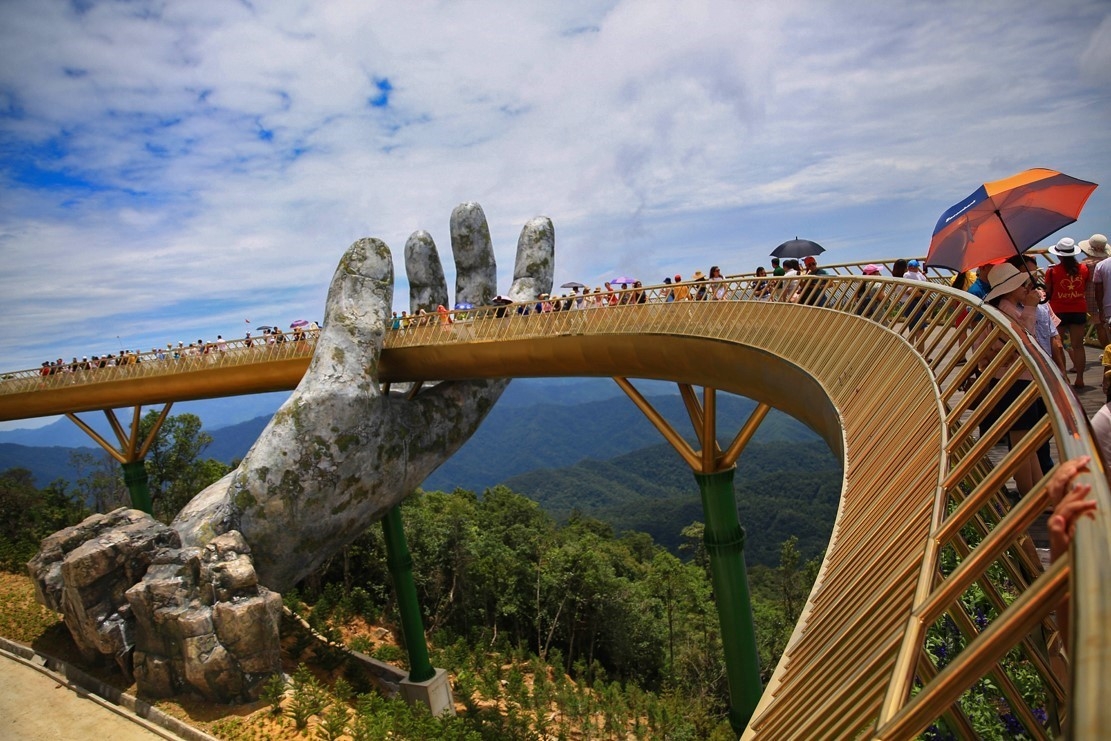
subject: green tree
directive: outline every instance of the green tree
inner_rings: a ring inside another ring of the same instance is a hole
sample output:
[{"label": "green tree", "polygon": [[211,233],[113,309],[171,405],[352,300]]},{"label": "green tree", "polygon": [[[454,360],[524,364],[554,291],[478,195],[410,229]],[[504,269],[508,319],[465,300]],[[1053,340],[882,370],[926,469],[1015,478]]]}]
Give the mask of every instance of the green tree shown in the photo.
[{"label": "green tree", "polygon": [[[201,420],[194,414],[181,414],[167,418],[158,432],[146,456],[146,467],[155,518],[168,523],[196,494],[231,470],[228,466],[212,459],[203,460],[199,457],[212,441],[211,435],[202,431]],[[158,420],[159,414],[152,410],[140,422],[140,439],[145,439]]]},{"label": "green tree", "polygon": [[70,463],[77,470],[76,495],[97,513],[104,513],[122,506],[130,506],[130,497],[123,480],[122,468],[114,458],[105,452],[95,453],[80,451],[75,451],[70,454]]},{"label": "green tree", "polygon": [[503,637],[513,644],[529,641],[535,634],[535,589],[536,565],[540,557],[540,545],[553,527],[551,519],[532,501],[502,486],[486,490],[478,506],[476,536],[471,574],[472,594],[476,603],[481,602],[485,624],[492,632],[492,640],[497,640],[500,631],[504,631]]},{"label": "green tree", "polygon": [[0,474],[0,569],[25,573],[25,564],[38,551],[42,538],[58,530],[78,522],[89,513],[68,491],[65,482],[57,480],[42,490],[36,489],[31,471],[21,468],[12,468]]},{"label": "green tree", "polygon": [[682,581],[684,577],[682,563],[668,552],[660,550],[655,556],[652,562],[648,578],[648,586],[662,606],[663,612],[663,623],[666,630],[667,642],[667,654],[665,679],[669,684],[675,681],[675,656],[676,636],[684,616],[684,612],[681,598],[684,588]]},{"label": "green tree", "polygon": [[433,633],[447,626],[465,634],[470,628],[475,617],[468,610],[471,592],[471,571],[477,534],[477,498],[470,492],[458,490],[450,494],[439,492],[419,492],[407,500],[403,508],[405,531],[416,568],[414,575],[420,600],[425,607],[427,632]]},{"label": "green tree", "polygon": [[705,546],[705,524],[696,520],[681,530],[682,542],[679,546],[680,553],[687,553],[695,564],[702,568],[708,577],[710,576],[710,566],[709,555]]},{"label": "green tree", "polygon": [[802,604],[802,595],[800,587],[801,576],[798,569],[800,558],[798,547],[798,538],[792,535],[780,545],[780,562],[778,570],[780,591],[783,611],[787,620],[793,624],[797,620]]},{"label": "green tree", "polygon": [[37,546],[34,536],[32,513],[37,506],[38,493],[33,484],[33,476],[29,470],[21,468],[12,468],[0,475],[0,567],[8,571],[15,571],[33,555]]}]

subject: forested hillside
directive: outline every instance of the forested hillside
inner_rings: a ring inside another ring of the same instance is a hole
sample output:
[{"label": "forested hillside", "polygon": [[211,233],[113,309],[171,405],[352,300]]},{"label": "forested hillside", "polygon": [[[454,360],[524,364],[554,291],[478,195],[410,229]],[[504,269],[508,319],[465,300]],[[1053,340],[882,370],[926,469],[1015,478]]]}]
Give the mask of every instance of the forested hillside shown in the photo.
[{"label": "forested hillside", "polygon": [[[479,493],[500,483],[534,500],[556,520],[565,523],[574,510],[609,523],[617,532],[638,531],[650,534],[656,542],[677,554],[683,528],[703,518],[697,485],[688,467],[628,398],[614,395],[615,384],[607,378],[561,383],[549,378],[545,383],[514,383],[468,443],[423,483],[424,491],[465,489]],[[745,553],[749,563],[777,564],[779,543],[794,535],[805,559],[822,553],[828,539],[840,489],[841,467],[816,435],[793,418],[773,410],[764,420],[738,462],[735,482],[742,522],[749,535]],[[0,469],[27,468],[40,488],[60,478],[87,504],[111,498],[90,490],[117,467],[103,452],[87,448],[33,447],[0,443]],[[269,420],[267,416],[206,432],[200,456],[229,466],[245,455]],[[693,431],[682,401],[670,383],[641,383],[651,403],[680,433],[693,440]],[[718,440],[727,440],[746,421],[755,406],[751,400],[728,394],[718,395]]]},{"label": "forested hillside", "polygon": [[[607,522],[617,531],[640,531],[650,534],[656,542],[675,553],[682,540],[682,528],[703,518],[699,489],[689,468],[669,445],[660,443],[608,460],[588,459],[570,467],[536,470],[505,480],[504,485],[531,498],[558,521],[566,521],[574,511]],[[747,532],[746,561],[773,566],[779,562],[779,545],[794,535],[803,558],[811,558],[825,551],[841,490],[841,466],[822,441],[796,443],[750,443],[739,460],[734,482],[742,524]]]},{"label": "forested hillside", "polygon": [[[472,438],[448,461],[425,481],[423,488],[449,490],[457,486],[478,491],[534,470],[573,465],[585,459],[606,460],[661,443],[661,435],[628,398],[623,396],[572,405],[556,399],[523,407],[498,404]],[[816,434],[789,416],[773,409],[758,428],[753,441],[790,443],[818,440]],[[728,394],[718,394],[717,407],[719,440],[727,440],[745,423],[755,406],[752,400]],[[668,395],[652,396],[647,399],[684,437],[694,440],[693,430],[680,396],[674,392]]]}]

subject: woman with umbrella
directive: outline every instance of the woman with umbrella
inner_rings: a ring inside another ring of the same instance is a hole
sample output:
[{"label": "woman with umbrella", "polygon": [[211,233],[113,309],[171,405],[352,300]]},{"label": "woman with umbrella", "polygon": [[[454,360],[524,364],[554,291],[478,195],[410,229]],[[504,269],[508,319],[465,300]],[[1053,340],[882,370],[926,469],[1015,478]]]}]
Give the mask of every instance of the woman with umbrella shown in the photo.
[{"label": "woman with umbrella", "polygon": [[1069,351],[1075,375],[1073,386],[1077,389],[1084,388],[1085,353],[1083,343],[1087,320],[1087,304],[1085,293],[1087,284],[1091,278],[1088,265],[1078,261],[1079,250],[1073,239],[1065,237],[1049,248],[1049,252],[1060,258],[1060,263],[1049,268],[1046,272],[1046,292],[1050,306],[1061,320],[1061,325],[1067,328],[1069,340]]}]

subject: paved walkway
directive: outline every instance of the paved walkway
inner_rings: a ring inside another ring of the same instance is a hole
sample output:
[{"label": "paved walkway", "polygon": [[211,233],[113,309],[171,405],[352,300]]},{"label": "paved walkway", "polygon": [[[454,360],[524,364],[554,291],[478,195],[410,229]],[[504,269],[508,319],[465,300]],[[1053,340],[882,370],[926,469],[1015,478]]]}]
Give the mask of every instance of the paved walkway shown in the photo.
[{"label": "paved walkway", "polygon": [[71,741],[75,739],[110,739],[114,741],[149,741],[153,739],[177,739],[180,738],[84,690],[73,688],[64,677],[44,673],[30,664],[5,652],[0,655],[0,739],[7,741]]},{"label": "paved walkway", "polygon": [[147,741],[154,739],[173,741],[216,741],[211,736],[128,694],[106,685],[76,668],[37,653],[25,646],[0,638],[0,741],[70,741],[74,739],[103,739],[113,741]]},{"label": "paved walkway", "polygon": [[1103,372],[1101,362],[1102,350],[1086,346],[1086,362],[1084,378],[1087,385],[1085,389],[1076,392],[1082,404],[1089,419],[1105,404],[1106,398],[1101,387]]}]

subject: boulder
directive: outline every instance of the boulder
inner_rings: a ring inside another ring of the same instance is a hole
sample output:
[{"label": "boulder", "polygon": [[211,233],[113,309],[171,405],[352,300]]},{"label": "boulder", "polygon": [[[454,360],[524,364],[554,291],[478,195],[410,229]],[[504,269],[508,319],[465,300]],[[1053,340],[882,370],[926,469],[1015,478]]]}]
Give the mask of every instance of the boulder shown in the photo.
[{"label": "boulder", "polygon": [[237,530],[218,535],[203,547],[182,547],[178,533],[139,510],[122,509],[92,517],[47,537],[28,567],[40,603],[63,614],[64,621],[78,648],[88,661],[110,660],[148,696],[161,698],[189,691],[218,702],[243,702],[257,699],[263,682],[280,668],[280,596],[260,586],[251,561],[250,549]]},{"label": "boulder", "polygon": [[79,650],[90,662],[106,658],[114,662],[128,678],[132,676],[130,654],[133,647],[134,624],[125,593],[146,571],[156,553],[163,549],[181,546],[178,533],[139,510],[121,508],[109,513],[94,515],[76,525],[53,534],[43,540],[39,553],[27,564],[39,602],[63,615],[65,624]]},{"label": "boulder", "polygon": [[281,597],[259,585],[251,562],[250,549],[238,531],[230,531],[215,538],[202,548],[168,549],[158,554],[145,577],[125,594],[138,625],[135,635],[135,677],[141,691],[150,696],[164,697],[190,691],[217,702],[245,702],[257,699],[264,681],[280,669],[280,639]]}]

